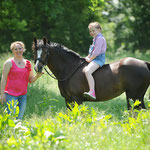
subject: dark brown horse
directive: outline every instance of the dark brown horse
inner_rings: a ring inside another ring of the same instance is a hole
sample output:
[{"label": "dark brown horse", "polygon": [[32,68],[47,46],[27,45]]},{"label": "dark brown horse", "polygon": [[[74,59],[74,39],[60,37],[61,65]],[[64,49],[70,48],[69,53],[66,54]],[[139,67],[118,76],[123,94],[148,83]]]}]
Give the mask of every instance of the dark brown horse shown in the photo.
[{"label": "dark brown horse", "polygon": [[[41,72],[44,66],[47,65],[51,71],[55,76],[57,78],[58,82],[59,89],[61,94],[65,99],[68,108],[68,103],[75,102],[75,101],[80,104],[85,101],[90,101],[83,97],[83,92],[88,91],[89,89],[87,81],[85,75],[83,71],[84,67],[88,65],[84,58],[81,58],[78,54],[59,44],[50,42],[47,42],[46,38],[41,39],[43,40],[38,40],[34,39],[33,46],[32,46],[34,53],[35,65],[35,69],[37,72]],[[128,110],[130,108],[129,99],[137,100],[137,99],[141,101],[140,107],[145,108],[143,99],[146,92],[150,84],[150,63],[140,60],[134,58],[128,57],[129,58],[124,58],[120,60],[113,63],[104,65],[104,66],[93,73],[94,78],[96,83],[95,85],[96,95],[96,101],[104,101],[112,99],[118,96],[124,92],[126,93]]]}]

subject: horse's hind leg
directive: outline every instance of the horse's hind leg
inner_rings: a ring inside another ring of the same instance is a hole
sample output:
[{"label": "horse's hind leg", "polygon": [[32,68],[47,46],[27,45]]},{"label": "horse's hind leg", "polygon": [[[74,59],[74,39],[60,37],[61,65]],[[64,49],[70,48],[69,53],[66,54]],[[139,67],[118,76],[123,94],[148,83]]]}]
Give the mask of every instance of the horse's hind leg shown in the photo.
[{"label": "horse's hind leg", "polygon": [[136,107],[140,109],[142,108],[145,109],[144,99],[144,95],[146,94],[143,94],[139,99],[139,101],[142,103],[138,106],[140,107]]},{"label": "horse's hind leg", "polygon": [[138,100],[142,103],[138,106],[135,106],[135,109],[141,109],[141,108],[145,109],[144,99],[143,101],[146,90],[146,88],[144,89],[143,87],[143,90],[139,89],[138,92],[133,92],[135,91],[130,92],[132,91],[128,92],[130,91],[126,92],[127,102],[128,110],[132,109],[131,108],[130,101],[129,103],[129,98],[130,98],[135,102],[137,100]]},{"label": "horse's hind leg", "polygon": [[144,95],[142,99],[141,97],[141,101],[140,99],[141,103],[140,105],[144,110],[145,108],[145,106],[143,98],[144,100]]},{"label": "horse's hind leg", "polygon": [[131,105],[130,105],[128,93],[126,91],[126,95],[127,105],[128,110],[131,110]]},{"label": "horse's hind leg", "polygon": [[143,87],[139,89],[136,100],[138,99],[141,103],[139,106],[139,108],[141,108],[145,109],[144,98],[144,96],[146,92],[149,85],[147,85],[143,86]]}]

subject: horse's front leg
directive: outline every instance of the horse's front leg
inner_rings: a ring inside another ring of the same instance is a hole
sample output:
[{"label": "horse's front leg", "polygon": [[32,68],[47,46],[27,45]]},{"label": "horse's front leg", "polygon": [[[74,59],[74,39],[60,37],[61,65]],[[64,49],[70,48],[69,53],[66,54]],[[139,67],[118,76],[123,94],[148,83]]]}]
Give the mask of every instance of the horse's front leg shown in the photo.
[{"label": "horse's front leg", "polygon": [[68,109],[72,110],[70,109],[70,105],[72,102],[70,100],[70,98],[65,98],[65,101],[67,109]]},{"label": "horse's front leg", "polygon": [[128,110],[131,110],[132,107],[131,107],[128,95],[127,96],[127,92],[126,94],[127,106]]},{"label": "horse's front leg", "polygon": [[70,109],[74,107],[75,103],[75,102],[79,105],[83,104],[82,103],[82,99],[78,97],[74,96],[73,96],[69,98],[65,98],[66,106],[66,107]]}]

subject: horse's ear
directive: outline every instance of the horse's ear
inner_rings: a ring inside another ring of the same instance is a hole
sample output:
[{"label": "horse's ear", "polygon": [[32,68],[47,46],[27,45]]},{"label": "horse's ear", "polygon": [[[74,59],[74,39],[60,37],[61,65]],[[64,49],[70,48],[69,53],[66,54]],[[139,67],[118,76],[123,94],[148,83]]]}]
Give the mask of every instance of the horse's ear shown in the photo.
[{"label": "horse's ear", "polygon": [[48,38],[44,37],[43,38],[44,45],[46,45],[47,41],[47,39]]},{"label": "horse's ear", "polygon": [[37,44],[37,40],[34,36],[33,42],[34,40],[35,46]]}]

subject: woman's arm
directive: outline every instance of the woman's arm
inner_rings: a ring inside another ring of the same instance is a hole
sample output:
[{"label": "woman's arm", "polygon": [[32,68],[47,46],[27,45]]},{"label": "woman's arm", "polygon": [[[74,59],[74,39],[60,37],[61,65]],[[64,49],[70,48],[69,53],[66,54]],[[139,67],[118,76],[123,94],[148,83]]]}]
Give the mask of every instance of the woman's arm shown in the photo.
[{"label": "woman's arm", "polygon": [[4,103],[6,101],[5,94],[4,92],[7,81],[8,74],[12,66],[11,60],[10,62],[9,60],[5,62],[3,68],[2,76],[1,81],[1,97],[0,101],[3,105],[3,101]]},{"label": "woman's arm", "polygon": [[[42,73],[38,73],[35,75],[33,74],[33,70],[31,69],[29,76],[29,83],[33,83],[34,82],[44,74],[42,71]],[[32,68],[32,67],[31,66],[31,68]]]}]

